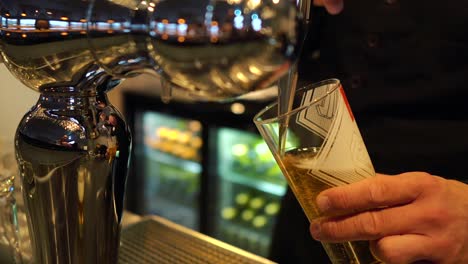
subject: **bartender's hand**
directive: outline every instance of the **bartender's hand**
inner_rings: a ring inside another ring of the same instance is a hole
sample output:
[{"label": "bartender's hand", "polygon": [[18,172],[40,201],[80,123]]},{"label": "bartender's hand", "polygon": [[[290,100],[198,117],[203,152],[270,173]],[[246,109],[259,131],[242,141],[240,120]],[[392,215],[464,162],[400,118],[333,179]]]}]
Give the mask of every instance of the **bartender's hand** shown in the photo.
[{"label": "bartender's hand", "polygon": [[343,7],[343,0],[313,0],[313,4],[316,6],[324,6],[327,10],[329,13],[334,15],[339,13],[342,11]]},{"label": "bartender's hand", "polygon": [[380,175],[347,186],[337,187],[323,191],[317,198],[319,208],[324,214],[336,216],[320,219],[313,222],[310,227],[310,232],[315,239],[327,242],[337,242],[361,240],[370,240],[373,253],[378,258],[386,263],[411,263],[423,260],[435,263],[449,264],[468,263],[468,185],[454,180],[450,180],[420,172],[411,172],[393,176]]}]

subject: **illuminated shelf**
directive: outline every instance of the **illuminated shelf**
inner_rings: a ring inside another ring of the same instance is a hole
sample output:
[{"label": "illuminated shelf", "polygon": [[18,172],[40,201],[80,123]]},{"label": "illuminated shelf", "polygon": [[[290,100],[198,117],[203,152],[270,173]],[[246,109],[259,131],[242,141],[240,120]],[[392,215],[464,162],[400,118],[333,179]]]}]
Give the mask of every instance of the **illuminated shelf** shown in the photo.
[{"label": "illuminated shelf", "polygon": [[202,170],[202,165],[198,162],[190,160],[179,158],[171,154],[167,153],[157,150],[150,149],[149,147],[145,147],[144,155],[159,163],[161,163],[173,166],[182,168],[186,171],[197,174],[200,174]]},{"label": "illuminated shelf", "polygon": [[285,181],[284,184],[270,182],[260,178],[252,178],[254,177],[244,175],[240,173],[225,169],[220,170],[221,175],[220,176],[224,179],[242,185],[251,187],[258,190],[278,196],[282,196],[285,194],[287,185]]}]

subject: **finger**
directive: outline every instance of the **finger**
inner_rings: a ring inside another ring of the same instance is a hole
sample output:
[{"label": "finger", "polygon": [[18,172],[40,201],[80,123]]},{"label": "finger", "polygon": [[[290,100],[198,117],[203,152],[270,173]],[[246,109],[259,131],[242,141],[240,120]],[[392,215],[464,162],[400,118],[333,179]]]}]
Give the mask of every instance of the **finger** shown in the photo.
[{"label": "finger", "polygon": [[328,13],[333,14],[337,14],[341,12],[343,8],[343,0],[314,0],[313,3],[316,6],[325,6],[326,9]]},{"label": "finger", "polygon": [[333,15],[340,13],[343,9],[343,0],[323,0],[323,3],[325,7],[328,12],[329,13]]},{"label": "finger", "polygon": [[411,263],[432,263],[431,258],[429,255],[433,246],[430,239],[426,236],[417,234],[407,234],[405,235],[388,236],[378,240],[371,242],[371,251],[381,261],[388,264]]},{"label": "finger", "polygon": [[318,208],[322,213],[330,215],[345,214],[351,212],[362,211],[375,208],[399,205],[409,203],[415,200],[423,190],[418,179],[415,175],[416,173],[410,174],[402,174],[394,176],[380,175],[358,182],[348,185],[328,189],[322,192],[318,195],[316,200]]},{"label": "finger", "polygon": [[323,6],[324,4],[323,5],[323,0],[313,0],[313,5],[316,6]]},{"label": "finger", "polygon": [[403,206],[401,207],[394,207],[378,210],[368,211],[360,213],[354,215],[319,219],[311,223],[310,228],[311,235],[317,240],[328,242],[339,242],[363,240],[375,240],[386,236],[393,235],[411,233],[415,232],[423,218],[412,206]]}]

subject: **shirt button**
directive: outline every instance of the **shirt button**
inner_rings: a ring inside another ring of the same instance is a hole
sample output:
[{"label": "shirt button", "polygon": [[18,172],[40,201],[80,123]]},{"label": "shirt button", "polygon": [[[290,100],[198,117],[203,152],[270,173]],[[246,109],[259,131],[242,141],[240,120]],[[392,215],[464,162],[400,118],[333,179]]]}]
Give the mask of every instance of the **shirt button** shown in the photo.
[{"label": "shirt button", "polygon": [[317,60],[319,59],[321,54],[320,55],[320,50],[316,50],[312,52],[311,57],[312,60]]},{"label": "shirt button", "polygon": [[369,34],[367,37],[367,46],[370,48],[374,48],[378,47],[379,43],[379,36],[376,34]]},{"label": "shirt button", "polygon": [[351,88],[354,89],[360,88],[362,85],[362,79],[360,75],[352,75],[350,79]]}]

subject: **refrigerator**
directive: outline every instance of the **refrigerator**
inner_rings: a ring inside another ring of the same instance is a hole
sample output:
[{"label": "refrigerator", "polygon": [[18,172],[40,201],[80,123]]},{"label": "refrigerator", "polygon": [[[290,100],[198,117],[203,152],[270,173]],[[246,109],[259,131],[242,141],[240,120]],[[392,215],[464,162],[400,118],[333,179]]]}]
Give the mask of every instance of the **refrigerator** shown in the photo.
[{"label": "refrigerator", "polygon": [[133,132],[133,154],[129,178],[127,182],[126,209],[142,215],[155,214],[261,256],[267,257],[277,214],[280,209],[280,201],[286,190],[286,182],[267,146],[259,134],[252,120],[254,115],[269,103],[267,102],[240,101],[221,103],[201,103],[173,101],[169,103],[163,103],[156,97],[149,97],[127,92],[124,96],[126,118]]}]

